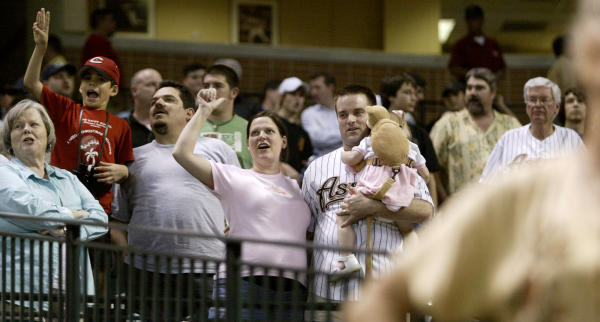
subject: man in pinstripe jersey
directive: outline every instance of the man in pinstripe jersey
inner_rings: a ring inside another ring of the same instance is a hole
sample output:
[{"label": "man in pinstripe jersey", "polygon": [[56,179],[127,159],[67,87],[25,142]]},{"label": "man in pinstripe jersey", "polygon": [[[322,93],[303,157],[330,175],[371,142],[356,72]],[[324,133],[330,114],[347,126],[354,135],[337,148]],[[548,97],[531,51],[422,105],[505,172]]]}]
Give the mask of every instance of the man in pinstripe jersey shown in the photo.
[{"label": "man in pinstripe jersey", "polygon": [[486,181],[491,176],[522,162],[543,159],[552,159],[578,148],[583,147],[583,142],[576,131],[553,124],[554,119],[559,111],[561,99],[561,92],[559,87],[547,78],[541,77],[536,77],[527,81],[524,86],[524,97],[526,105],[526,111],[531,123],[524,126],[507,131],[500,139],[493,150],[482,173],[481,182]]},{"label": "man in pinstripe jersey", "polygon": [[[351,85],[341,90],[335,99],[335,106],[339,128],[344,146],[314,160],[305,172],[302,188],[305,200],[311,209],[312,216],[309,230],[313,235],[315,244],[338,246],[337,235],[336,216],[343,216],[347,218],[345,224],[352,225],[356,235],[355,247],[362,249],[370,248],[377,252],[393,252],[402,246],[402,236],[396,224],[377,220],[378,217],[392,219],[399,222],[417,224],[431,217],[433,210],[432,201],[424,181],[419,176],[415,191],[415,198],[409,206],[397,212],[391,212],[379,201],[370,199],[355,191],[356,177],[342,162],[340,156],[341,149],[348,150],[359,144],[360,140],[370,133],[366,125],[367,115],[364,107],[375,104],[375,96],[369,89],[361,86]],[[358,274],[347,280],[330,283],[327,275],[337,263],[336,259],[341,255],[336,251],[316,249],[313,251],[312,264],[315,270],[323,274],[317,274],[310,288],[311,292],[318,297],[336,301],[357,298],[359,281]],[[392,263],[387,256],[380,254],[373,254],[372,263],[366,263],[367,256],[363,253],[357,253],[357,258],[363,267],[372,267],[372,275],[376,278],[391,269]],[[370,230],[370,245],[367,245],[367,222],[372,222]],[[374,220],[364,220],[368,216],[373,216]],[[360,277],[365,277],[365,271],[360,271]]]}]

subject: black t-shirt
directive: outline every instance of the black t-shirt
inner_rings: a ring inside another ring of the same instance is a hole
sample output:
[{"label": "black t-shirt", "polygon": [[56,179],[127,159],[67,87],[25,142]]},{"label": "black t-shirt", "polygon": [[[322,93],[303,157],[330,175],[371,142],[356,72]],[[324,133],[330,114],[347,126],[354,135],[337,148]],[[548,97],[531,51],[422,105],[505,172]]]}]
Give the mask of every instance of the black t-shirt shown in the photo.
[{"label": "black t-shirt", "polygon": [[431,140],[427,132],[420,126],[408,123],[412,134],[412,141],[417,144],[421,153],[425,159],[427,168],[430,172],[434,172],[441,171],[441,167],[437,157]]},{"label": "black t-shirt", "polygon": [[243,118],[249,120],[253,116],[258,113],[262,111],[261,106],[258,102],[251,97],[247,95],[242,93],[237,96],[234,102],[234,113]]},{"label": "black t-shirt", "polygon": [[292,123],[284,119],[282,119],[287,129],[288,133],[287,140],[288,138],[288,154],[287,163],[291,165],[296,170],[301,173],[309,158],[313,153],[313,148],[309,137],[307,133],[301,126]]},{"label": "black t-shirt", "polygon": [[150,130],[145,126],[137,121],[133,115],[133,111],[126,119],[129,124],[131,129],[132,139],[132,146],[133,148],[141,146],[151,142],[154,140],[154,136],[151,130]]}]

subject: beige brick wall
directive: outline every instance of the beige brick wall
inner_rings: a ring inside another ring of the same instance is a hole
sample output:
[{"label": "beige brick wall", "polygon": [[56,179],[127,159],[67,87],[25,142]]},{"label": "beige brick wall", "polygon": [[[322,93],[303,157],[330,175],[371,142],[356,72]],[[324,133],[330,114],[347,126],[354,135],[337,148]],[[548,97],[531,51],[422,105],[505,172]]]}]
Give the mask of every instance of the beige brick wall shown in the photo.
[{"label": "beige brick wall", "polygon": [[[241,86],[242,92],[259,93],[267,80],[275,78],[281,79],[293,75],[305,80],[314,72],[324,70],[334,75],[337,80],[338,88],[350,84],[359,84],[367,86],[377,91],[379,87],[380,80],[385,76],[402,71],[415,72],[421,75],[426,81],[428,85],[426,96],[427,105],[425,122],[428,122],[441,112],[441,93],[446,83],[451,80],[450,75],[445,68],[431,67],[405,67],[393,65],[351,64],[311,61],[257,58],[238,58],[243,67],[243,75]],[[161,73],[164,79],[171,79],[180,81],[182,77],[182,66],[195,61],[209,65],[218,57],[183,54],[172,54],[129,51],[118,51],[119,57],[122,64],[122,72],[125,80],[129,80],[135,71],[148,67],[153,67]],[[507,104],[512,107],[521,122],[526,122],[527,118],[524,112],[522,93],[523,84],[530,78],[546,74],[546,69],[526,69],[520,68],[507,70],[503,79],[499,82],[498,93],[503,95]],[[131,98],[128,90],[129,84],[125,83],[125,88],[112,102],[112,111],[127,109],[131,104]],[[66,49],[66,55],[69,61],[80,62],[80,49]]]}]

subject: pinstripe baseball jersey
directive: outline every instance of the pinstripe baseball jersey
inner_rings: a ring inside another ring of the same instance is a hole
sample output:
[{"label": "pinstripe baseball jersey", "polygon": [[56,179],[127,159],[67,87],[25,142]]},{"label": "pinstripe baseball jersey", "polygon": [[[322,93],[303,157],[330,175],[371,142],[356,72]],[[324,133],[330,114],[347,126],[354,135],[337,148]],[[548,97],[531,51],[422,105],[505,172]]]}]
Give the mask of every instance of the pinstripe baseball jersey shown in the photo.
[{"label": "pinstripe baseball jersey", "polygon": [[[341,159],[341,152],[343,148],[339,148],[314,160],[309,166],[304,175],[302,190],[305,200],[311,210],[311,222],[309,226],[309,231],[314,232],[314,242],[321,245],[338,246],[336,218],[336,213],[345,197],[349,195],[349,188],[355,186],[357,178],[355,174],[349,171]],[[312,263],[314,270],[323,274],[317,274],[310,286],[310,291],[321,297],[339,301],[347,299],[357,299],[359,280],[356,278],[340,281],[333,284],[328,283],[326,274],[331,272],[341,253],[332,250],[314,249]],[[374,220],[371,231],[372,243],[372,249],[375,251],[392,253],[402,246],[402,237],[395,223]],[[388,256],[377,254],[373,254],[373,276],[377,279],[382,273],[391,271],[392,261]],[[356,236],[355,248],[366,249],[367,235],[367,229],[366,220],[362,220],[352,226]],[[415,197],[432,203],[427,187],[422,178],[418,176],[415,187]],[[357,258],[363,267],[361,274],[364,278],[365,253],[357,253]]]},{"label": "pinstripe baseball jersey", "polygon": [[552,159],[579,148],[583,148],[583,142],[578,134],[574,131],[570,129],[554,125],[554,132],[545,139],[540,141],[531,134],[530,129],[531,123],[527,125],[514,129],[508,131],[503,135],[495,146],[489,158],[481,176],[481,182],[486,181],[491,176],[513,165],[526,161],[541,159]]}]

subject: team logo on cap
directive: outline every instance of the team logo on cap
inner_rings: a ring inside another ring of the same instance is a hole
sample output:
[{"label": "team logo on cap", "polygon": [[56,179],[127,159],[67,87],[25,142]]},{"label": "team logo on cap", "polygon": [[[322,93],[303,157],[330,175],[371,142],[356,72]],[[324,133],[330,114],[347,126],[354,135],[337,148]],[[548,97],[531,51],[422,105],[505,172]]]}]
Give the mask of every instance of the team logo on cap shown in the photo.
[{"label": "team logo on cap", "polygon": [[90,58],[89,62],[98,64],[102,64],[103,62],[103,58],[101,57],[95,57],[91,59]]}]

